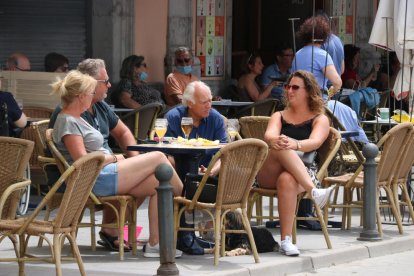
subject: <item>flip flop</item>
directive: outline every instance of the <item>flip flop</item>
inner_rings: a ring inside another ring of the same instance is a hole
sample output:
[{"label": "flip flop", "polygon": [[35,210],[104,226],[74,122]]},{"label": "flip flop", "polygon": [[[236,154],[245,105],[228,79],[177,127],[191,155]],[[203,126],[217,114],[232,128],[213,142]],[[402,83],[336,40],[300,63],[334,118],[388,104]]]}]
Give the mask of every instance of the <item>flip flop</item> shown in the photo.
[{"label": "flip flop", "polygon": [[[108,250],[113,251],[117,251],[118,253],[119,249],[118,247],[114,242],[119,239],[118,238],[117,236],[111,236],[107,234],[104,232],[100,231],[99,234],[101,240],[97,242],[100,245],[107,248]],[[124,252],[128,252],[132,249],[127,245],[127,243],[124,239]]]}]

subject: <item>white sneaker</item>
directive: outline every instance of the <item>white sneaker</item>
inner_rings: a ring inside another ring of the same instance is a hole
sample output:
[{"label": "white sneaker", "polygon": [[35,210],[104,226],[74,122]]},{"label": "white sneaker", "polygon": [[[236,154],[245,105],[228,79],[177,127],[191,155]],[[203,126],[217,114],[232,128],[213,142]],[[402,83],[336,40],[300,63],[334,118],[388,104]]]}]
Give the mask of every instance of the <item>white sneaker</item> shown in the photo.
[{"label": "white sneaker", "polygon": [[281,241],[281,245],[279,251],[281,253],[287,256],[299,256],[300,252],[296,246],[292,244],[291,237],[289,236],[285,236],[285,240],[283,240]]},{"label": "white sneaker", "polygon": [[321,208],[323,208],[330,199],[331,194],[335,187],[333,186],[330,187],[326,189],[322,189],[314,188],[311,193],[314,200],[317,205]]},{"label": "white sneaker", "polygon": [[[158,258],[160,257],[160,253],[159,244],[152,246],[148,243],[147,244],[143,246],[144,257],[151,258]],[[176,249],[175,258],[178,258],[182,256],[182,251]]]}]

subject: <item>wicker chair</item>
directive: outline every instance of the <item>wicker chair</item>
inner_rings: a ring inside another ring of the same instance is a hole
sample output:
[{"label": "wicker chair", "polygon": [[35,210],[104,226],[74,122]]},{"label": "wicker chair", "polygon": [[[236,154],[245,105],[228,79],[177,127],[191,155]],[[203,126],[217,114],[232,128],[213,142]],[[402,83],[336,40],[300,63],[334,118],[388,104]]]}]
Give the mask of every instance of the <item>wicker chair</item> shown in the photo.
[{"label": "wicker chair", "polygon": [[[339,132],[335,129],[331,127],[329,135],[325,141],[318,150],[319,168],[316,176],[320,182],[328,173],[328,168],[332,160],[337,153],[341,143],[341,136]],[[303,193],[298,196],[297,208],[298,210],[299,203],[302,198],[306,198],[311,200],[315,209],[316,217],[295,217],[295,220],[315,220],[319,221],[325,238],[326,243],[328,248],[331,249],[332,247],[329,236],[327,230],[326,222],[320,209],[311,197],[307,193]],[[262,197],[264,196],[272,198],[277,197],[277,189],[267,189],[258,187],[252,188],[251,195],[249,201],[249,209],[248,213],[252,218],[252,209],[255,201],[256,202],[257,197]],[[265,216],[261,214],[256,214],[256,218],[259,219],[267,218],[268,219],[277,219],[277,217],[271,216]],[[296,226],[294,226],[292,234],[293,242],[296,243]],[[256,205],[256,211],[262,206],[257,207]],[[273,207],[271,205],[271,210]],[[272,215],[274,213],[269,213]]]},{"label": "wicker chair", "polygon": [[[236,141],[225,146],[213,157],[206,172],[199,185],[192,200],[187,199],[179,196],[174,198],[174,208],[175,242],[177,238],[178,231],[187,231],[191,228],[182,228],[179,223],[182,215],[185,210],[201,210],[209,214],[213,221],[213,229],[204,229],[204,231],[214,231],[215,237],[214,265],[218,265],[219,259],[219,254],[224,257],[225,249],[224,242],[226,233],[246,233],[249,239],[256,264],[259,259],[246,211],[248,198],[250,190],[254,182],[255,177],[266,157],[268,148],[264,142],[257,139],[243,139],[245,140]],[[217,160],[221,160],[221,164],[218,181],[216,203],[205,203],[198,201],[200,195],[206,183],[209,173]],[[237,208],[241,208],[244,230],[235,230],[225,229],[224,223],[226,213]],[[202,230],[198,226],[192,230]]]},{"label": "wicker chair", "polygon": [[162,107],[161,103],[151,103],[140,107],[132,111],[121,117],[121,119],[127,126],[131,131],[136,139],[144,140],[150,137],[150,133],[154,126],[155,120]]},{"label": "wicker chair", "polygon": [[[136,256],[136,217],[137,203],[135,198],[129,195],[100,196],[98,197],[91,192],[85,206],[90,210],[90,223],[80,223],[79,227],[91,227],[91,247],[92,251],[96,251],[96,239],[95,228],[96,226],[112,228],[117,228],[119,232],[118,240],[123,241],[124,237],[124,232],[125,220],[128,219],[128,235],[132,248],[132,254]],[[60,171],[64,172],[69,166],[65,159],[56,147],[52,139],[52,135],[53,129],[48,129],[46,132],[46,140],[49,148],[55,160]],[[95,222],[95,212],[98,208],[100,210],[103,205],[109,206],[115,214],[117,218],[116,223],[99,224]],[[49,215],[54,209],[58,208],[62,199],[63,195],[62,193],[55,193],[46,204],[47,207],[45,215],[45,219],[48,219]],[[124,260],[124,242],[119,242],[119,256],[120,260]],[[40,240],[38,244],[42,244]]]},{"label": "wicker chair", "polygon": [[[21,139],[8,137],[0,137],[0,215],[0,221],[5,220],[12,220],[16,218],[16,213],[19,204],[21,192],[30,185],[31,181],[23,178],[28,163],[33,150],[34,144],[33,142]],[[13,236],[10,236],[16,254],[18,254],[17,241]],[[5,235],[0,235],[0,242],[7,236]]]},{"label": "wicker chair", "polygon": [[250,105],[243,108],[237,111],[234,115],[230,116],[232,118],[240,118],[246,116],[271,116],[275,111],[282,110],[283,106],[279,100],[271,98],[270,98],[268,99],[267,99],[255,102]]},{"label": "wicker chair", "polygon": [[[0,230],[5,231],[8,236],[19,236],[19,251],[16,255],[16,259],[9,259],[1,258],[0,261],[17,261],[19,266],[19,275],[25,275],[24,268],[24,262],[29,261],[47,261],[55,264],[56,271],[56,275],[62,275],[61,266],[61,250],[64,239],[67,238],[71,246],[72,252],[78,264],[81,275],[86,275],[83,265],[82,259],[76,241],[76,232],[79,219],[83,211],[86,202],[104,162],[104,154],[96,152],[82,157],[66,170],[53,187],[30,216],[26,218],[4,220],[0,220]],[[36,218],[48,201],[63,183],[64,181],[66,185],[66,189],[58,212],[55,219],[49,221],[37,220]],[[44,238],[48,243],[51,249],[51,255],[48,259],[43,256],[34,256],[28,253],[28,243],[30,236],[39,236]],[[44,234],[49,234],[53,235],[53,243],[48,237]]]},{"label": "wicker chair", "polygon": [[[382,148],[381,156],[378,165],[376,179],[378,194],[379,196],[380,188],[384,189],[387,195],[387,203],[381,203],[377,202],[377,219],[378,231],[382,237],[382,229],[379,208],[391,208],[396,220],[400,234],[403,234],[402,224],[396,206],[390,186],[395,175],[405,148],[405,146],[410,138],[413,127],[412,123],[403,123],[394,127],[385,134],[377,144],[378,148]],[[349,173],[339,176],[325,177],[322,182],[323,186],[327,187],[331,185],[335,185],[344,187],[344,196],[342,204],[328,203],[325,210],[325,218],[327,218],[327,208],[334,207],[343,208],[342,229],[347,221],[347,229],[351,228],[351,208],[362,208],[362,200],[353,201],[353,191],[356,189],[363,189],[363,167],[361,164],[354,173]]]}]

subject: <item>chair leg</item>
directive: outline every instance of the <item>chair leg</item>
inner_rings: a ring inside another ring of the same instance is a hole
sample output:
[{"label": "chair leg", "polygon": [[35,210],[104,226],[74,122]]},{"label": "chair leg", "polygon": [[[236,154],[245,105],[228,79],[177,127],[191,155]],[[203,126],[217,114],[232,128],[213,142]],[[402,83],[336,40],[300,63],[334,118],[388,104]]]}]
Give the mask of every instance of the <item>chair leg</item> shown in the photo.
[{"label": "chair leg", "polygon": [[129,233],[130,237],[129,235],[130,238],[132,234],[132,243],[130,243],[132,246],[132,255],[137,255],[137,237],[136,233],[137,217],[137,203],[135,199],[134,199],[130,201],[130,205],[131,211],[129,212],[131,215],[130,221],[131,219],[130,226],[128,227],[132,227],[132,233]]},{"label": "chair leg", "polygon": [[175,202],[174,203],[173,211],[174,225],[174,245],[176,248],[177,244],[177,239],[179,228],[179,217],[178,219],[179,204]]},{"label": "chair leg", "polygon": [[387,186],[384,187],[384,188],[386,192],[388,201],[390,206],[391,206],[391,209],[396,221],[399,231],[400,234],[403,234],[403,230],[402,221],[399,213],[397,209],[396,204],[394,201],[394,197],[392,192],[390,188]]},{"label": "chair leg", "polygon": [[[332,249],[332,247],[326,224],[324,218],[323,218],[321,210],[314,201],[312,198],[312,202],[314,206],[318,220],[320,223],[328,249]],[[327,208],[326,205],[325,208]]]},{"label": "chair leg", "polygon": [[19,257],[17,261],[18,261],[19,271],[19,276],[24,276],[25,274],[25,264],[22,258],[24,258],[26,254],[26,249],[25,236],[23,235],[19,235]]},{"label": "chair leg", "polygon": [[60,236],[58,234],[54,234],[53,240],[52,253],[52,260],[55,264],[56,274],[58,276],[62,276],[61,265],[61,247],[62,249],[61,243],[63,239],[64,241],[64,235]]},{"label": "chair leg", "polygon": [[215,226],[214,224],[215,230],[215,239],[214,258],[214,265],[217,266],[219,262],[220,249],[221,227],[221,210],[217,209],[215,211]]},{"label": "chair leg", "polygon": [[247,233],[252,250],[255,262],[255,263],[259,263],[260,262],[259,257],[255,243],[252,231],[247,216],[246,209],[244,208],[242,208],[242,217],[244,228]]},{"label": "chair leg", "polygon": [[[47,205],[46,211],[45,214],[44,221],[50,220],[49,219],[49,217],[52,210],[51,211],[51,206]],[[39,237],[38,243],[38,247],[42,247],[43,243],[43,238],[41,237]]]},{"label": "chair leg", "polygon": [[118,238],[119,242],[119,257],[121,261],[124,260],[124,233],[125,217],[127,204],[124,200],[120,201],[118,222],[119,234]]},{"label": "chair leg", "polygon": [[[94,253],[96,250],[96,231],[95,227],[96,223],[95,222],[95,216],[96,212],[95,211],[95,207],[92,203],[89,209],[90,211],[91,235],[91,249]],[[83,213],[82,212],[81,218],[83,217]]]},{"label": "chair leg", "polygon": [[71,234],[67,236],[68,239],[70,243],[72,250],[72,252],[77,262],[81,275],[86,275],[86,274],[81,256],[78,246],[74,237],[75,233],[71,233]]},{"label": "chair leg", "polygon": [[404,184],[401,184],[401,187],[403,195],[404,201],[407,206],[409,213],[409,214],[411,218],[413,223],[414,223],[414,212],[413,207],[411,202],[410,197],[408,193],[406,183],[402,183]]}]

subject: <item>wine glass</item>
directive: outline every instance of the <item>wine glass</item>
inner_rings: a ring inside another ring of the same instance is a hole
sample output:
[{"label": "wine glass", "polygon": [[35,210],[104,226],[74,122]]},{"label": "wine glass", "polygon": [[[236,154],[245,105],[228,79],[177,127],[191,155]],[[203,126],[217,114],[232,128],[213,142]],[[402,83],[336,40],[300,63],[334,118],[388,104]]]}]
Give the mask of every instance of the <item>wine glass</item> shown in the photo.
[{"label": "wine glass", "polygon": [[238,119],[228,119],[227,126],[227,131],[230,138],[231,142],[235,140],[235,138],[239,131],[239,123]]},{"label": "wine glass", "polygon": [[154,127],[155,131],[156,134],[159,140],[159,145],[161,145],[163,141],[163,138],[167,131],[168,123],[167,119],[156,119]]},{"label": "wine glass", "polygon": [[192,130],[193,124],[193,119],[190,117],[183,117],[181,121],[181,127],[186,139],[188,139],[190,134]]}]

